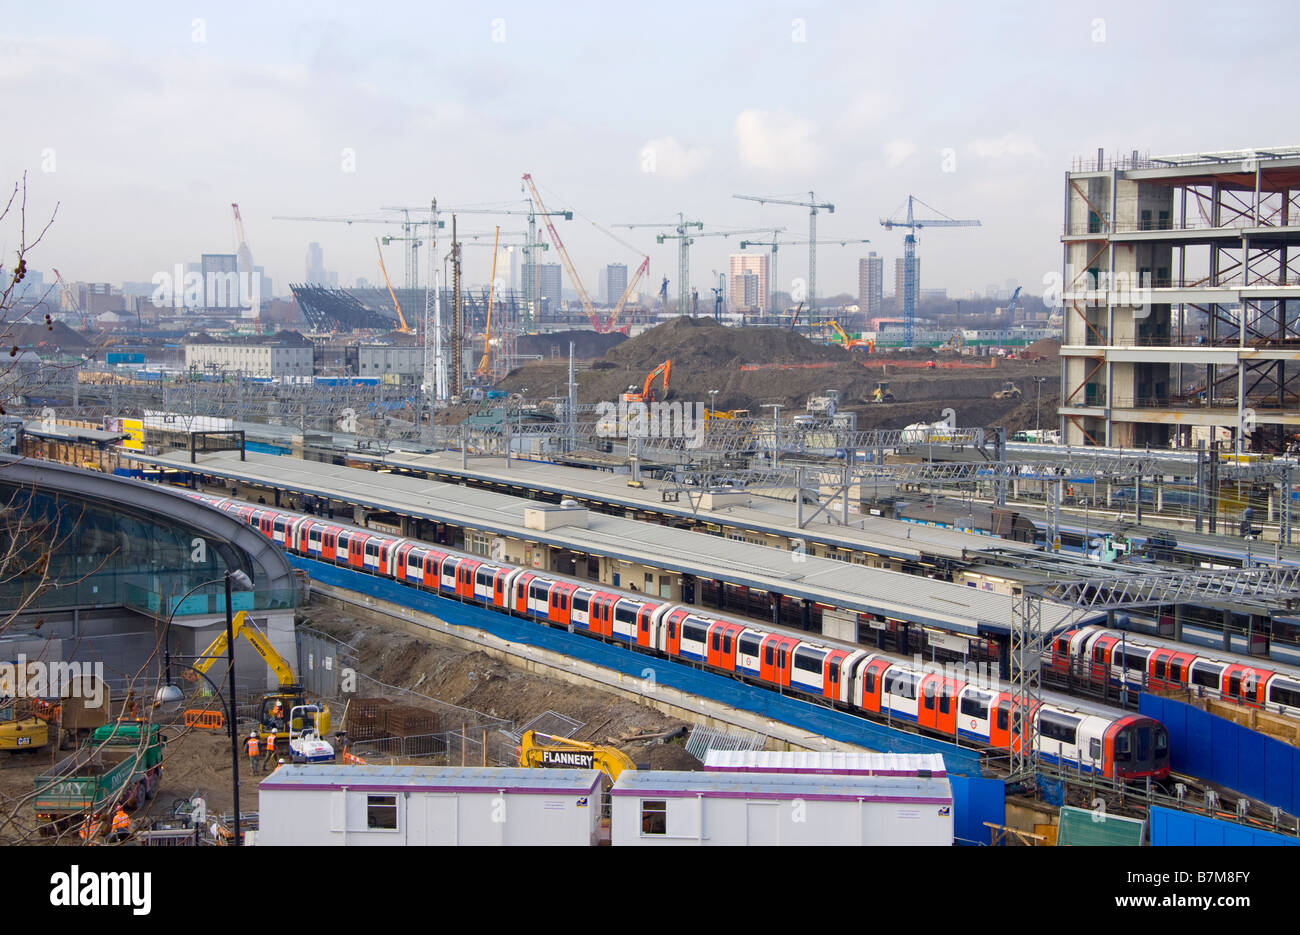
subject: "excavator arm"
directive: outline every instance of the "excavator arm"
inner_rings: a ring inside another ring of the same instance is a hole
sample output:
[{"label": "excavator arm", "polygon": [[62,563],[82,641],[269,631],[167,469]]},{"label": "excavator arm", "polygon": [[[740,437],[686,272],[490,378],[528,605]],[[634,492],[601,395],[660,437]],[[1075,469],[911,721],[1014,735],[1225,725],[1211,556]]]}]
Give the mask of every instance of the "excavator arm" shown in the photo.
[{"label": "excavator arm", "polygon": [[[267,638],[248,619],[247,612],[241,610],[234,618],[231,630],[236,640],[241,634],[249,641],[276,675],[281,687],[286,688],[297,685],[292,668],[280,653],[276,651]],[[204,675],[216,660],[224,657],[228,649],[227,636],[223,630],[200,655],[193,668]]]},{"label": "excavator arm", "polygon": [[647,400],[651,398],[651,393],[652,385],[657,377],[662,374],[663,378],[663,387],[664,397],[666,400],[669,390],[669,386],[672,364],[672,360],[667,360],[658,366],[648,374],[643,387],[642,398]]},{"label": "excavator arm", "polygon": [[[522,734],[520,750],[520,765],[533,768],[551,767],[578,768],[586,765],[584,757],[590,757],[591,767],[601,771],[614,783],[623,771],[637,768],[632,760],[616,748],[567,739],[530,730]],[[564,754],[578,754],[579,758],[564,757]]]}]

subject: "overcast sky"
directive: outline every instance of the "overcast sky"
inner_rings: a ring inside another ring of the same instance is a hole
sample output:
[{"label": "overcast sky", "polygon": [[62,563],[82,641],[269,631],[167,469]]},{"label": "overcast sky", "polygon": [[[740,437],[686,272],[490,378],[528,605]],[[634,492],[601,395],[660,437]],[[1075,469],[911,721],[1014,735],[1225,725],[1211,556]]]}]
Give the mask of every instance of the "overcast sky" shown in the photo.
[{"label": "overcast sky", "polygon": [[[520,175],[531,171],[550,207],[571,207],[603,225],[671,220],[679,210],[712,229],[784,225],[788,239],[807,240],[808,211],[734,200],[735,193],[817,198],[836,206],[819,217],[819,237],[869,237],[871,245],[819,249],[818,294],[857,290],[857,258],[872,248],[892,263],[903,237],[879,226],[913,194],[951,217],[981,219],[983,228],[925,232],[920,242],[923,287],[961,291],[1011,279],[1037,294],[1045,273],[1059,268],[1063,175],[1074,158],[1097,150],[1159,154],[1275,146],[1300,143],[1292,102],[1296,8],[1289,2],[865,3],[363,3],[226,3],[0,4],[0,94],[6,102],[0,180],[29,174],[30,214],[43,217],[59,202],[58,222],[31,262],[40,271],[57,265],[69,280],[144,280],[207,252],[235,252],[230,203],[240,203],[253,256],[282,288],[304,277],[307,242],[319,241],[342,282],[378,278],[372,227],[271,221],[272,216],[375,214],[380,206],[501,204],[521,199]],[[592,294],[599,265],[640,258],[578,217],[559,230]],[[617,231],[651,257],[651,292],[666,274],[676,292],[676,250],[646,230]],[[736,240],[705,238],[692,247],[692,281],[705,294],[711,270],[723,270]],[[780,286],[807,274],[806,246],[781,251]],[[469,250],[467,278],[485,282],[491,250]],[[390,275],[401,280],[401,251],[387,252]],[[496,220],[465,218],[464,228],[490,231]],[[7,228],[0,236],[8,263],[16,240]],[[521,219],[504,218],[502,230],[523,230]]]}]

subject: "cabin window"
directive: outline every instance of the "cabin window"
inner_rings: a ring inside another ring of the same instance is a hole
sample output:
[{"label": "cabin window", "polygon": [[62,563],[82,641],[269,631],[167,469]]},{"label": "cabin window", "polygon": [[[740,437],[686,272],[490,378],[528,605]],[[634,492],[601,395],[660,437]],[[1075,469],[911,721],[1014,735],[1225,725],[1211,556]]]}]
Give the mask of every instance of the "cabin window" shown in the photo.
[{"label": "cabin window", "polygon": [[747,634],[743,634],[737,640],[739,654],[750,656],[757,656],[760,648],[761,642],[759,638],[755,636]]},{"label": "cabin window", "polygon": [[641,800],[641,820],[642,834],[661,835],[666,835],[667,813],[666,800]]},{"label": "cabin window", "polygon": [[396,795],[367,795],[367,830],[398,830],[397,801]]},{"label": "cabin window", "polygon": [[1089,742],[1089,758],[1094,761],[1100,760],[1102,751],[1102,744],[1100,739],[1093,738]]},{"label": "cabin window", "polygon": [[988,716],[988,703],[991,696],[975,693],[962,698],[960,702],[960,712],[963,716],[985,720]]},{"label": "cabin window", "polygon": [[1191,676],[1193,684],[1200,686],[1218,690],[1221,685],[1221,679],[1222,667],[1197,663],[1192,666]]},{"label": "cabin window", "polygon": [[1058,741],[1064,744],[1072,745],[1076,743],[1079,719],[1048,710],[1043,710],[1039,718],[1039,733],[1045,738]]}]

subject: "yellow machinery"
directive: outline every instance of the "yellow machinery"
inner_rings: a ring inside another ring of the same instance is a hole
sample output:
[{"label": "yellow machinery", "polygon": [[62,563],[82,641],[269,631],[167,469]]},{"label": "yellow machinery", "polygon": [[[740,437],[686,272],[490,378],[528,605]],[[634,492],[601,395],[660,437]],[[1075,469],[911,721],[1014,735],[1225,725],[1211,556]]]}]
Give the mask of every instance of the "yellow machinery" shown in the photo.
[{"label": "yellow machinery", "polygon": [[877,383],[873,391],[872,400],[875,403],[883,403],[895,401],[895,395],[890,391],[888,382],[881,381]]},{"label": "yellow machinery", "polygon": [[636,769],[636,763],[616,748],[577,741],[529,730],[522,734],[519,757],[520,766],[535,768],[554,768],[597,769],[604,773],[612,786],[624,770]]},{"label": "yellow machinery", "polygon": [[52,730],[46,718],[31,710],[20,711],[15,703],[0,709],[0,750],[12,753],[37,750],[46,747],[51,741]]},{"label": "yellow machinery", "polygon": [[993,399],[998,400],[1019,400],[1022,395],[1021,391],[1013,381],[1004,381],[1002,388],[993,394]]},{"label": "yellow machinery", "polygon": [[[297,732],[314,727],[321,738],[326,736],[330,728],[330,710],[323,702],[308,702],[301,685],[297,683],[292,668],[249,619],[246,612],[241,611],[233,619],[232,632],[236,640],[241,634],[250,642],[279,680],[278,691],[264,693],[258,719],[259,738],[265,740],[270,730],[275,728],[278,740],[287,742],[290,728]],[[198,673],[206,673],[217,660],[225,658],[228,646],[224,629],[201,655],[193,667]],[[303,723],[300,715],[288,723],[293,708],[316,703],[320,710],[315,716],[315,724]],[[276,714],[277,702],[281,713]]]},{"label": "yellow machinery", "polygon": [[845,349],[850,350],[859,349],[864,351],[869,354],[874,353],[874,340],[870,340],[855,339],[851,338],[835,320],[830,320],[829,325],[838,337]]},{"label": "yellow machinery", "polygon": [[382,248],[379,238],[375,238],[378,252],[380,269],[396,310],[399,325],[397,331],[403,334],[410,334],[414,333],[407,323],[387,273],[382,254]]},{"label": "yellow machinery", "polygon": [[496,276],[496,267],[499,250],[499,241],[500,229],[497,225],[494,236],[493,257],[483,344],[484,348],[482,357],[476,371],[476,375],[482,377],[490,374],[490,358],[492,346],[492,316]]}]

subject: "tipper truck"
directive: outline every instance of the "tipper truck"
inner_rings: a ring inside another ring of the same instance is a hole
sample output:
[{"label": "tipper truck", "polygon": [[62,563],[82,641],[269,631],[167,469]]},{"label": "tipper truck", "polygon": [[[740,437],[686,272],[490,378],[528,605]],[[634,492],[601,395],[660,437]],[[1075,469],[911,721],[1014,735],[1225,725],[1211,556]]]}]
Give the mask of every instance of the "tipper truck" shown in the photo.
[{"label": "tipper truck", "polygon": [[77,751],[55,764],[48,772],[35,777],[34,807],[38,820],[52,831],[67,825],[74,818],[86,819],[117,803],[136,808],[156,793],[160,781],[165,738],[158,726],[136,721],[121,721],[98,727]]}]

